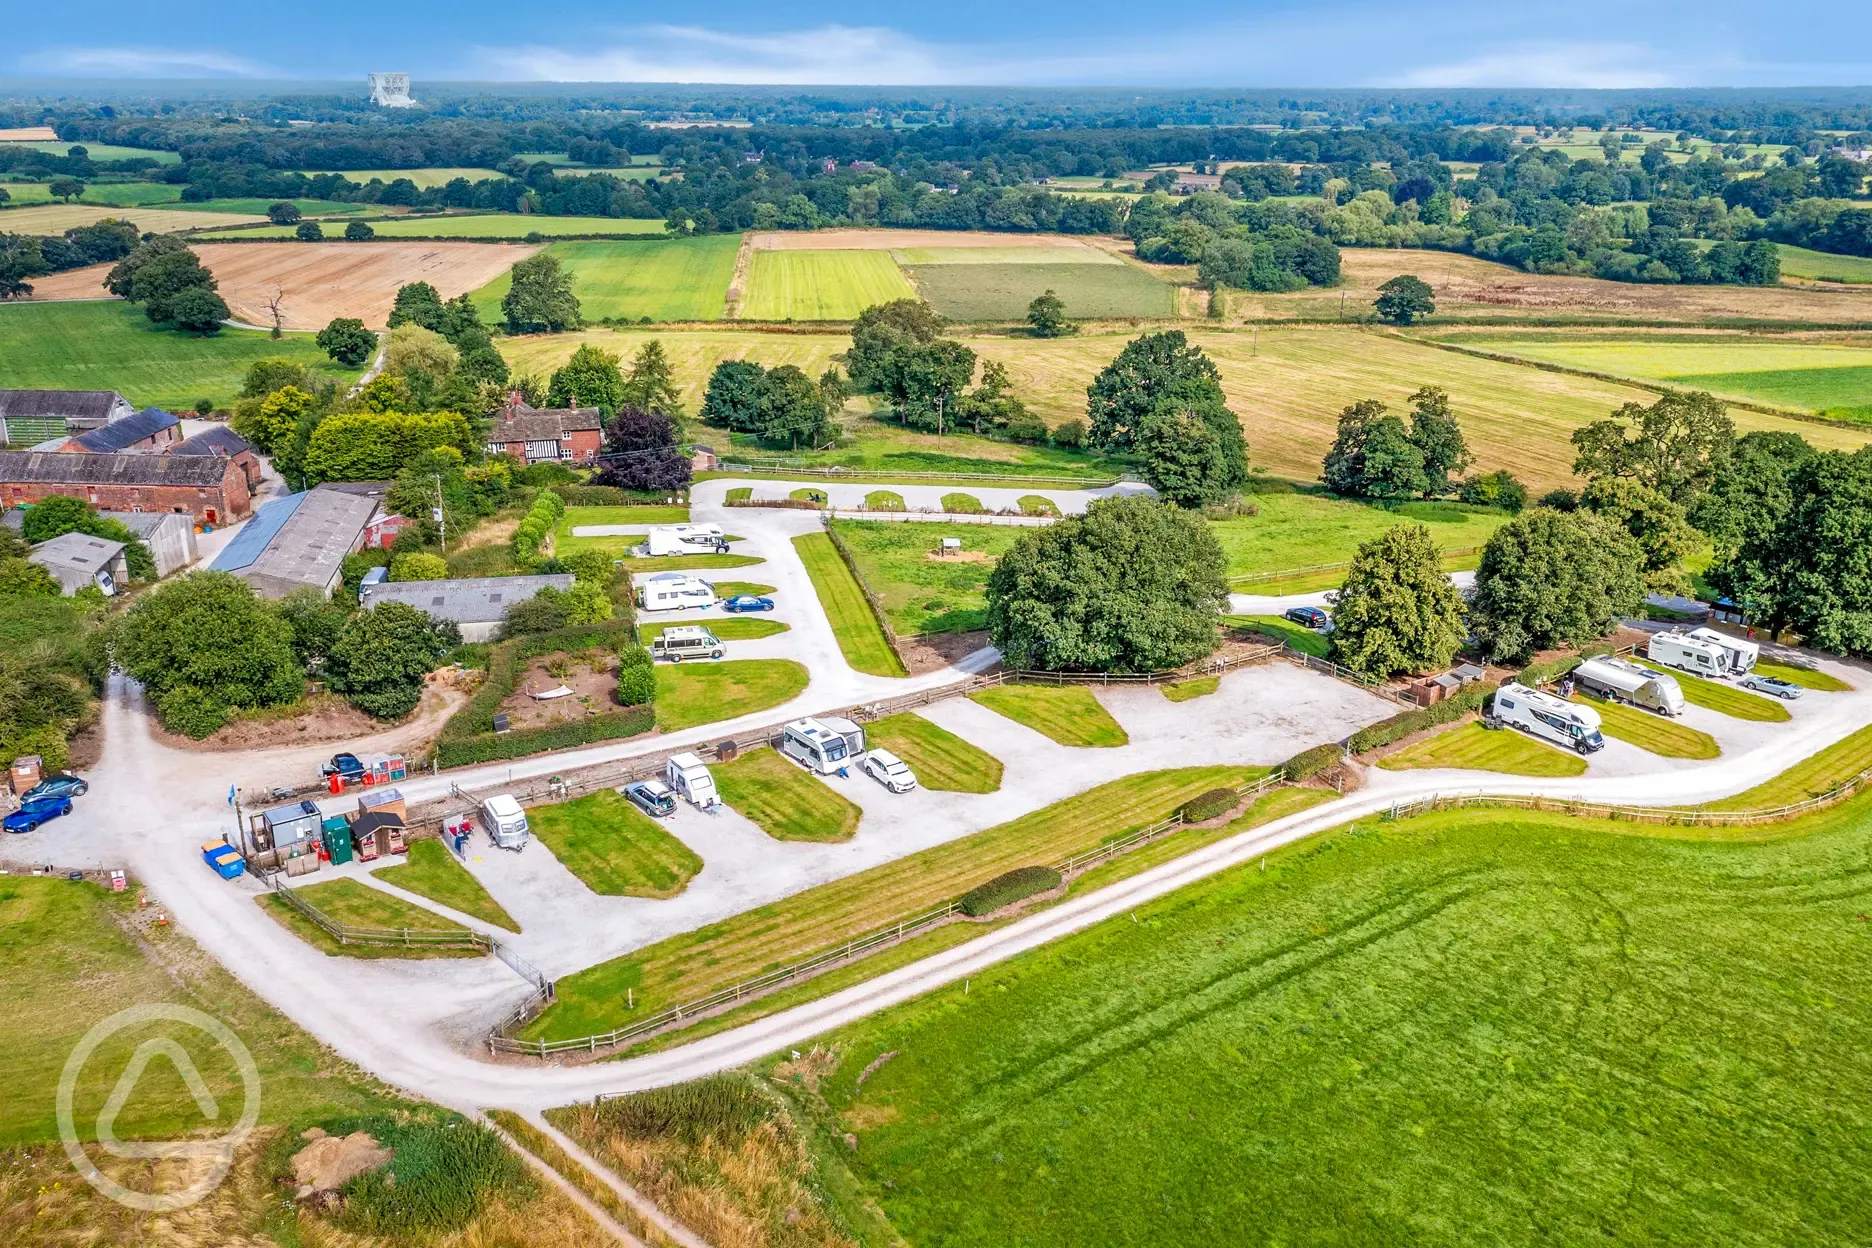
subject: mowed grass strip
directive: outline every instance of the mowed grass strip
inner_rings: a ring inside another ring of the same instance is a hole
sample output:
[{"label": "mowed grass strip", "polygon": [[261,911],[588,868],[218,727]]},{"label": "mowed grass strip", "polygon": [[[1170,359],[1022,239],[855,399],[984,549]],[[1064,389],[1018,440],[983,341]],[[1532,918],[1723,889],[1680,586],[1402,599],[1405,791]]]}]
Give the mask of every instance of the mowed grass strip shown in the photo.
[{"label": "mowed grass strip", "polygon": [[1215,693],[1219,688],[1221,676],[1212,676],[1165,684],[1159,687],[1168,700],[1178,704]]},{"label": "mowed grass strip", "polygon": [[1704,760],[1716,758],[1722,751],[1714,738],[1705,733],[1655,713],[1618,702],[1575,695],[1571,700],[1591,707],[1600,717],[1604,734],[1662,757]]},{"label": "mowed grass strip", "polygon": [[[339,879],[296,888],[296,894],[332,921],[348,926],[433,932],[465,932],[470,930],[429,910],[352,879]],[[480,957],[484,951],[471,947],[342,943],[271,892],[255,899],[273,918],[304,941],[328,955],[366,959],[397,958]]]},{"label": "mowed grass strip", "polygon": [[774,586],[754,582],[732,581],[712,581],[718,597],[726,598],[740,596],[772,596],[776,591]]},{"label": "mowed grass strip", "polygon": [[772,749],[756,749],[730,762],[714,764],[711,770],[723,801],[777,840],[843,842],[854,836],[862,810],[830,786]]},{"label": "mowed grass strip", "polygon": [[[570,274],[574,291],[588,320],[714,321],[722,318],[740,239],[738,235],[711,235],[693,238],[611,242],[581,240],[552,243],[546,252],[558,259]],[[511,286],[510,274],[505,274],[473,293],[472,300],[484,319],[492,323],[502,320],[501,303]]]},{"label": "mowed grass strip", "polygon": [[907,675],[902,663],[888,641],[863,592],[826,533],[812,533],[793,538],[793,545],[806,569],[847,663],[856,671],[875,676],[896,677]]},{"label": "mowed grass strip", "polygon": [[522,929],[439,839],[425,838],[411,842],[405,863],[377,869],[370,874],[383,882],[417,894],[493,925],[517,933]]},{"label": "mowed grass strip", "polygon": [[[1014,867],[1053,862],[1162,819],[1190,798],[1217,786],[1241,784],[1253,769],[1219,766],[1154,772],[1123,778],[989,829],[805,891],[693,932],[681,934],[556,981],[557,1001],[522,1034],[534,1039],[565,1039],[603,1032],[877,929],[887,923],[936,907]],[[626,988],[635,990],[636,1010],[625,1008]]]},{"label": "mowed grass strip", "polygon": [[748,288],[738,313],[742,320],[771,321],[851,321],[867,307],[902,299],[917,299],[917,293],[888,252],[876,250],[761,250],[753,253]]},{"label": "mowed grass strip", "polygon": [[657,665],[656,721],[665,733],[734,718],[783,704],[804,690],[810,678],[805,666],[791,660],[765,659]]},{"label": "mowed grass strip", "polygon": [[1773,809],[1819,797],[1872,767],[1872,725],[1857,731],[1839,742],[1803,759],[1770,780],[1734,796],[1706,804],[1702,809],[1751,811]]},{"label": "mowed grass strip", "polygon": [[1762,675],[1777,678],[1815,692],[1849,692],[1854,687],[1840,678],[1814,668],[1795,664],[1758,660],[1754,670]]},{"label": "mowed grass strip", "polygon": [[615,790],[605,790],[566,802],[529,809],[528,826],[556,859],[598,895],[662,898],[677,896],[703,867],[703,860],[686,845]]},{"label": "mowed grass strip", "polygon": [[633,572],[727,569],[751,566],[765,562],[762,557],[731,554],[700,554],[692,555],[653,557],[627,557],[617,560],[627,569]]},{"label": "mowed grass strip", "polygon": [[1736,718],[1754,722],[1787,722],[1792,716],[1781,700],[1758,695],[1729,684],[1714,681],[1638,658],[1639,663],[1656,671],[1668,673],[1676,679],[1688,703]]},{"label": "mowed grass strip", "polygon": [[1112,748],[1128,745],[1128,735],[1087,687],[1075,685],[1049,686],[1025,684],[1007,684],[968,695],[970,699],[1065,746],[1083,748]]},{"label": "mowed grass strip", "polygon": [[[750,615],[729,615],[722,618],[699,621],[686,621],[682,626],[700,622],[721,641],[756,640],[788,631],[789,625],[778,621]],[[638,632],[640,643],[647,646],[668,629],[679,625],[665,623],[639,625]]]},{"label": "mowed grass strip", "polygon": [[910,765],[921,788],[939,791],[989,793],[999,790],[1004,773],[1002,761],[914,712],[902,712],[865,724],[868,746],[887,749]]},{"label": "mowed grass strip", "polygon": [[1379,766],[1388,770],[1443,768],[1487,771],[1546,778],[1582,775],[1588,767],[1583,757],[1541,743],[1513,729],[1490,730],[1472,722],[1412,744],[1380,759]]},{"label": "mowed grass strip", "polygon": [[1330,651],[1329,637],[1278,616],[1251,615],[1226,617],[1230,625],[1254,630],[1273,640],[1282,641],[1292,648],[1306,654],[1324,658]]},{"label": "mowed grass strip", "polygon": [[[631,506],[589,506],[567,507],[555,528],[553,538],[554,554],[561,557],[587,550],[601,550],[621,558],[631,547],[647,540],[647,529],[654,526],[688,522],[689,510],[686,506],[668,505],[635,505]],[[576,527],[631,526],[632,532],[623,535],[595,536],[574,534]]]}]

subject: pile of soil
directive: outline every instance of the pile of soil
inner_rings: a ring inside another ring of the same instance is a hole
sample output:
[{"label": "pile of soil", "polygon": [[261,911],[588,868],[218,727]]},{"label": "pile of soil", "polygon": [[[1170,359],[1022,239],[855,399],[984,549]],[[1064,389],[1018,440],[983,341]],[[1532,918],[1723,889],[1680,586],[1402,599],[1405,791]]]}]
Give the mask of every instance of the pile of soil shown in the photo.
[{"label": "pile of soil", "polygon": [[329,1136],[320,1128],[311,1128],[302,1137],[310,1142],[292,1157],[291,1166],[302,1199],[316,1193],[334,1191],[356,1176],[381,1167],[392,1160],[392,1151],[379,1145],[371,1135],[360,1131],[344,1137]]},{"label": "pile of soil", "polygon": [[963,658],[989,644],[988,634],[985,630],[932,635],[922,638],[899,637],[898,650],[910,674],[915,675],[951,666]]}]

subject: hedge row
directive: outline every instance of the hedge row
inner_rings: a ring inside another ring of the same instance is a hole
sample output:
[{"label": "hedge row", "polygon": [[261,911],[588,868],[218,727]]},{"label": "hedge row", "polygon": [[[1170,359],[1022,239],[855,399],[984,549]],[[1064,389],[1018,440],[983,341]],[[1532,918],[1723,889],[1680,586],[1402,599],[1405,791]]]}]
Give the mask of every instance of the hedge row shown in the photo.
[{"label": "hedge row", "polygon": [[540,561],[540,549],[565,511],[566,502],[553,490],[542,490],[535,498],[531,507],[516,529],[514,543],[516,561],[524,567],[532,567]]},{"label": "hedge row", "polygon": [[1470,686],[1455,696],[1427,707],[1403,712],[1359,730],[1348,739],[1347,747],[1354,754],[1362,753],[1391,743],[1428,728],[1452,722],[1482,708],[1498,687],[1494,682],[1482,682]]},{"label": "hedge row", "polygon": [[1608,643],[1586,647],[1577,655],[1562,656],[1544,663],[1529,664],[1516,677],[1517,682],[1532,688],[1562,676],[1572,671],[1588,658],[1613,654],[1615,648]]},{"label": "hedge row", "polygon": [[1206,821],[1232,810],[1240,801],[1237,791],[1231,788],[1217,788],[1205,792],[1185,802],[1178,812],[1183,820],[1193,823]]},{"label": "hedge row", "polygon": [[1028,866],[1009,871],[965,893],[959,901],[960,908],[970,917],[980,917],[1033,895],[1050,891],[1060,886],[1064,879],[1058,871],[1045,866]]},{"label": "hedge row", "polygon": [[1284,779],[1291,783],[1300,783],[1343,761],[1344,753],[1341,747],[1334,742],[1313,747],[1289,759],[1280,768]]},{"label": "hedge row", "polygon": [[553,492],[559,495],[568,506],[656,505],[666,503],[670,495],[626,490],[620,487],[583,484],[567,484],[552,486]]},{"label": "hedge row", "polygon": [[569,721],[545,728],[514,731],[497,735],[491,732],[463,740],[438,742],[436,754],[440,767],[452,767],[502,760],[631,737],[651,730],[655,724],[654,707],[646,705]]}]

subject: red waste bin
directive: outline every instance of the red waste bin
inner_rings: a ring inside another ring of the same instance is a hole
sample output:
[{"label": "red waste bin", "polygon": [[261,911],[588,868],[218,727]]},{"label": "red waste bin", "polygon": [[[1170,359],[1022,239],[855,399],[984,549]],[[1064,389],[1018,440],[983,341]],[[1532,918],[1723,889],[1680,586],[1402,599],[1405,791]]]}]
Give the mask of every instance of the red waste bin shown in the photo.
[{"label": "red waste bin", "polygon": [[337,795],[342,794],[344,787],[344,781],[342,775],[334,771],[328,778],[329,790],[332,794]]}]

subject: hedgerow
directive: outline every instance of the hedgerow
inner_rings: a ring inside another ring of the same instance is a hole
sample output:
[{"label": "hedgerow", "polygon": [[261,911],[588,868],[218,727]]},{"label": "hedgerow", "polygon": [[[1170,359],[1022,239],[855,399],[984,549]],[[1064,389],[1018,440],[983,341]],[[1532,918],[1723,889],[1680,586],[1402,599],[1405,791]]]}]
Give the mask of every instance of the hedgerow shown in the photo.
[{"label": "hedgerow", "polygon": [[1576,655],[1567,655],[1542,663],[1530,664],[1516,675],[1517,683],[1533,688],[1571,672],[1588,658],[1612,654],[1615,648],[1607,643],[1587,647]]},{"label": "hedgerow", "polygon": [[1285,762],[1281,769],[1284,779],[1291,783],[1302,782],[1343,761],[1344,752],[1337,743],[1328,743],[1313,747],[1294,756]]},{"label": "hedgerow", "polygon": [[1347,748],[1355,754],[1381,747],[1428,728],[1452,722],[1482,708],[1498,686],[1488,681],[1470,686],[1458,695],[1424,708],[1403,712],[1359,730],[1348,739]]},{"label": "hedgerow", "polygon": [[1187,801],[1180,809],[1181,817],[1188,822],[1200,822],[1219,816],[1233,809],[1241,800],[1235,790],[1230,788],[1217,788],[1205,792]]},{"label": "hedgerow", "polygon": [[979,917],[993,912],[1022,899],[1057,888],[1064,880],[1058,871],[1045,866],[1027,866],[1009,871],[965,893],[959,901],[960,908],[969,917]]},{"label": "hedgerow", "polygon": [[540,549],[565,511],[566,502],[553,490],[542,490],[536,497],[531,507],[516,529],[514,543],[515,560],[523,566],[532,567],[540,562]]}]

